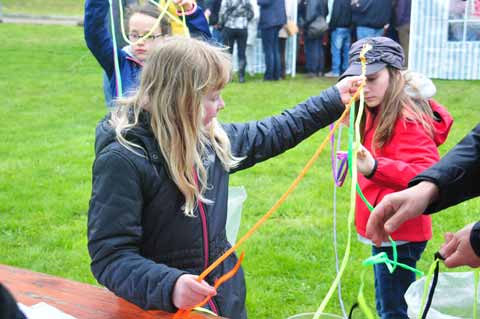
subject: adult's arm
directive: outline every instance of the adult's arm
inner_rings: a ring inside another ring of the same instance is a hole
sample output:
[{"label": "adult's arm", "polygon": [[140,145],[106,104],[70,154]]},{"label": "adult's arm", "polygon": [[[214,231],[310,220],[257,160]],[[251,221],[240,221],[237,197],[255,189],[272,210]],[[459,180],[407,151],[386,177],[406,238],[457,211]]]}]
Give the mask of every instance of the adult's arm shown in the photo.
[{"label": "adult's arm", "polygon": [[433,213],[457,204],[461,202],[480,195],[480,188],[479,184],[480,176],[480,124],[479,124],[466,136],[436,164],[411,180],[409,186],[415,185],[423,181],[427,181],[433,183],[438,187],[439,195],[435,201],[427,208],[427,213]]}]

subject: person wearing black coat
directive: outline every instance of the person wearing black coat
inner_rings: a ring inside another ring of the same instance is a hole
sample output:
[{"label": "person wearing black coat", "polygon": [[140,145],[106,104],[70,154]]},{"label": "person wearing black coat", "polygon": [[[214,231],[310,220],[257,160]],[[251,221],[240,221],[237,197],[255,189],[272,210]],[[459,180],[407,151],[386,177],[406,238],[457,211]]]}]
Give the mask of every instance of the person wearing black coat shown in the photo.
[{"label": "person wearing black coat", "polygon": [[327,0],[302,0],[299,5],[300,24],[303,30],[304,40],[304,47],[306,62],[307,77],[323,76],[325,63],[325,56],[323,46],[323,39],[324,33],[313,35],[309,33],[309,27],[311,23],[313,23],[316,18],[320,16],[325,19],[328,14],[328,7]]},{"label": "person wearing black coat", "polygon": [[[379,243],[395,230],[404,222],[422,214],[423,212],[434,213],[475,197],[480,196],[480,123],[436,164],[414,178],[410,183],[411,187],[403,191],[387,195],[375,209],[369,219],[367,227],[367,235],[374,243]],[[468,225],[456,233],[447,233],[446,242],[440,250],[447,267],[455,267],[465,265],[476,267],[480,267],[480,221]]]},{"label": "person wearing black coat", "polygon": [[368,37],[376,37],[384,35],[384,27],[390,23],[392,14],[393,5],[391,0],[352,0],[352,19],[353,23],[356,27],[356,36],[358,40]]},{"label": "person wearing black coat", "polygon": [[222,27],[219,23],[219,13],[222,1],[223,0],[205,0],[204,3],[205,7],[204,11],[209,23],[211,27],[211,31],[213,40],[220,44],[223,43]]},{"label": "person wearing black coat", "polygon": [[264,53],[266,69],[264,75],[264,80],[269,81],[275,81],[280,79],[281,75],[281,65],[280,54],[279,39],[278,37],[280,29],[287,23],[285,1],[275,0],[257,0],[257,2],[260,7],[260,18],[258,26],[261,32],[262,44]]},{"label": "person wearing black coat", "polygon": [[[347,78],[293,108],[262,120],[243,123],[223,124],[216,121],[216,113],[224,107],[220,92],[230,78],[230,56],[222,49],[194,39],[172,37],[162,41],[150,56],[143,70],[138,94],[120,104],[118,109],[97,126],[95,145],[95,158],[92,174],[92,190],[88,214],[88,248],[91,259],[91,270],[96,279],[116,294],[145,309],[158,309],[171,312],[192,307],[205,298],[214,296],[206,306],[224,318],[245,319],[247,315],[245,307],[246,289],[242,267],[235,275],[216,290],[212,287],[215,280],[231,270],[238,260],[235,254],[229,256],[201,282],[197,282],[198,275],[231,247],[226,237],[226,225],[229,175],[285,152],[320,129],[337,120],[344,110],[354,83],[360,81],[360,77]],[[170,101],[167,106],[161,101]],[[183,189],[194,190],[189,193]]]}]

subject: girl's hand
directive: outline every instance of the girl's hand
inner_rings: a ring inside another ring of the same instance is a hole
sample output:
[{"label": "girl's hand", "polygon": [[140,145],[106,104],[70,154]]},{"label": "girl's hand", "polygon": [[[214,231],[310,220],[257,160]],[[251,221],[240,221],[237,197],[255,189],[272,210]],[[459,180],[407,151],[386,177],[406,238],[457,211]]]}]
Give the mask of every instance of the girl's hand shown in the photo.
[{"label": "girl's hand", "polygon": [[193,0],[173,0],[173,2],[178,6],[182,6],[185,11],[189,11],[193,8],[195,1]]},{"label": "girl's hand", "polygon": [[346,77],[344,78],[335,85],[339,91],[340,93],[341,99],[343,104],[348,104],[360,85],[364,79],[364,77],[360,76],[352,76],[350,77]]},{"label": "girl's hand", "polygon": [[195,280],[199,277],[195,275],[185,274],[178,278],[173,290],[172,299],[174,306],[180,309],[191,309],[206,298],[208,296],[216,296],[216,289],[204,281],[198,282]]},{"label": "girl's hand", "polygon": [[375,164],[375,160],[371,153],[362,145],[361,144],[357,152],[357,168],[360,173],[365,176],[370,176],[373,171]]}]

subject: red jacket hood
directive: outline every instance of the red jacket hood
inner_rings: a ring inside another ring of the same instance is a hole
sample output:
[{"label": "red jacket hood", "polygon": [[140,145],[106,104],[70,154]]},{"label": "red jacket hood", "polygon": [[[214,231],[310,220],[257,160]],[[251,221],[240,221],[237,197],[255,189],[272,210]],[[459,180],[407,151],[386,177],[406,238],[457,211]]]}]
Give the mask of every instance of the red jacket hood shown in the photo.
[{"label": "red jacket hood", "polygon": [[446,140],[448,136],[450,130],[453,123],[453,118],[447,109],[431,98],[428,102],[434,114],[434,118],[432,122],[433,127],[434,131],[434,135],[433,138],[437,146],[442,145]]}]

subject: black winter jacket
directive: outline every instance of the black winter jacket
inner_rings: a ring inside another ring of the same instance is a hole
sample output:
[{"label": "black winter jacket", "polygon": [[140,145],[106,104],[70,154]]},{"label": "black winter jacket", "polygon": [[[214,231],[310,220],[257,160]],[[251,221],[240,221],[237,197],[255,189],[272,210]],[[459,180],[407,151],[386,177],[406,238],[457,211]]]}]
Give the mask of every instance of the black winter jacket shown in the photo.
[{"label": "black winter jacket", "polygon": [[[116,294],[146,309],[159,309],[170,312],[176,311],[171,298],[173,288],[178,277],[185,273],[200,274],[206,263],[211,264],[230,247],[225,232],[229,175],[212,150],[205,160],[210,187],[204,196],[214,202],[205,206],[205,217],[198,210],[195,218],[185,216],[182,211],[184,198],[170,177],[149,124],[149,114],[144,112],[141,116],[139,125],[129,131],[126,136],[128,140],[145,148],[144,156],[139,156],[118,143],[113,130],[105,119],[97,127],[95,148],[96,156],[93,166],[93,183],[88,218],[88,247],[91,258],[91,269],[96,279]],[[250,167],[269,158],[277,155],[296,145],[319,129],[336,120],[344,110],[338,90],[333,87],[291,109],[263,120],[237,124],[225,124],[224,128],[230,139],[233,155],[245,158],[233,172]],[[220,315],[233,319],[246,319],[244,274],[241,268],[236,276],[222,285],[213,300]],[[233,267],[237,260],[235,255],[228,258],[205,279],[210,283]]]},{"label": "black winter jacket", "polygon": [[307,29],[310,24],[319,16],[323,16],[325,19],[328,14],[328,5],[327,0],[302,0],[299,5],[299,25],[305,29]]},{"label": "black winter jacket", "polygon": [[329,26],[330,29],[341,28],[350,28],[352,25],[352,19],[351,0],[334,0]]},{"label": "black winter jacket", "polygon": [[428,181],[437,185],[440,191],[439,200],[431,205],[426,211],[430,213],[436,212],[454,205],[469,199],[480,195],[480,123],[436,164],[414,178],[409,184],[410,187],[424,181]]},{"label": "black winter jacket", "polygon": [[360,26],[374,28],[381,28],[390,22],[391,17],[392,13],[392,0],[352,0],[352,21],[355,26]]},{"label": "black winter jacket", "polygon": [[[436,164],[414,178],[409,184],[410,187],[424,181],[428,181],[437,185],[439,189],[439,199],[427,208],[426,212],[433,213],[480,195],[480,124],[478,124],[464,139],[451,150]],[[480,240],[479,231],[473,232],[470,237],[470,243],[476,254],[480,257]],[[480,230],[480,222],[477,222],[473,229]]]}]

